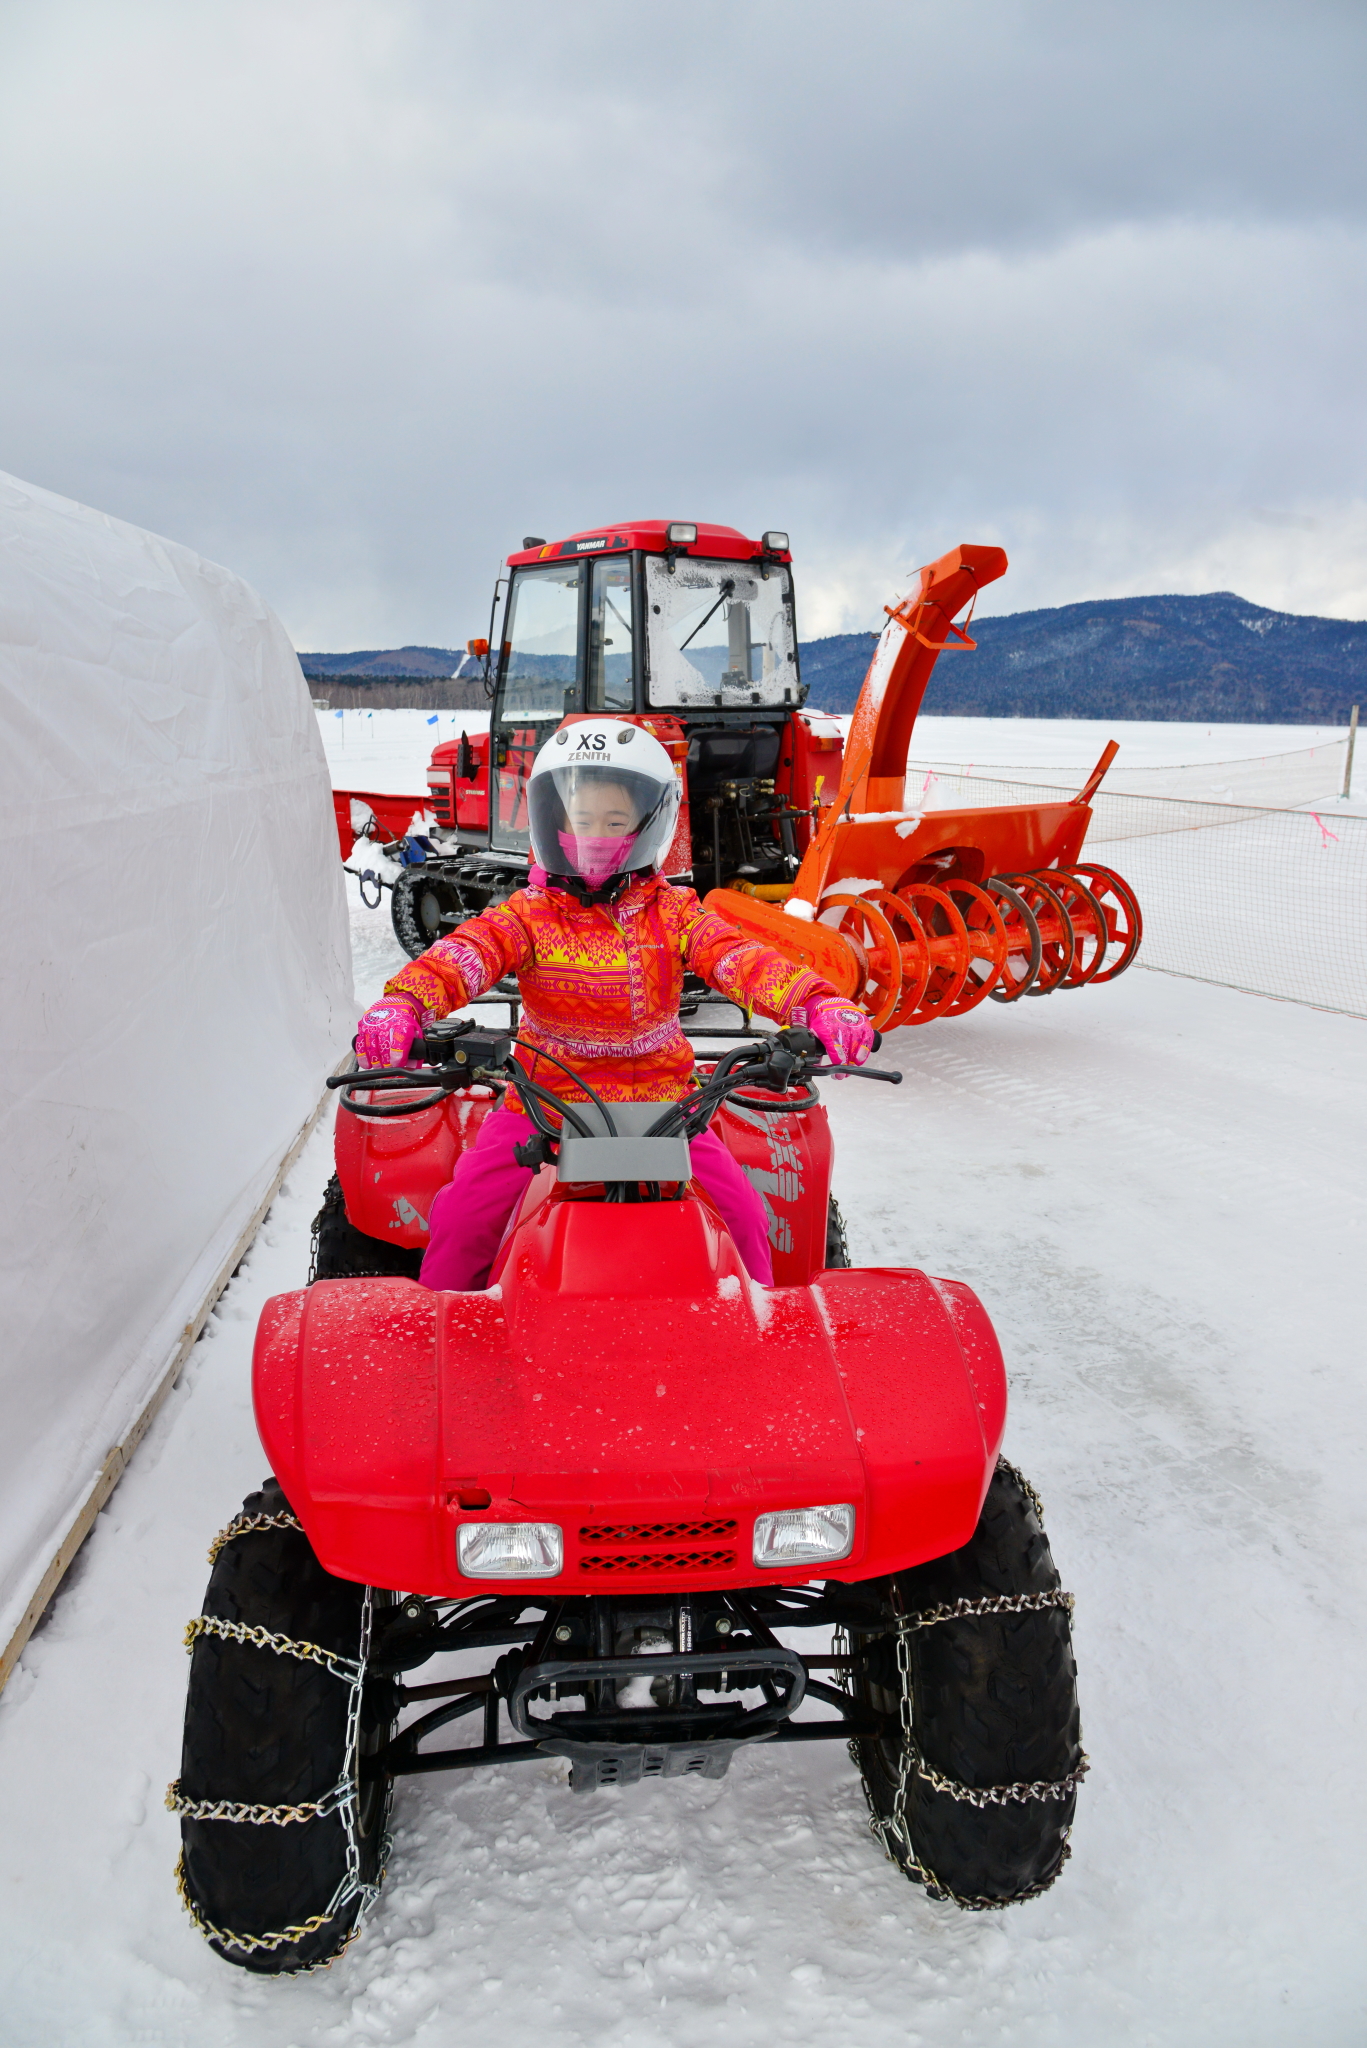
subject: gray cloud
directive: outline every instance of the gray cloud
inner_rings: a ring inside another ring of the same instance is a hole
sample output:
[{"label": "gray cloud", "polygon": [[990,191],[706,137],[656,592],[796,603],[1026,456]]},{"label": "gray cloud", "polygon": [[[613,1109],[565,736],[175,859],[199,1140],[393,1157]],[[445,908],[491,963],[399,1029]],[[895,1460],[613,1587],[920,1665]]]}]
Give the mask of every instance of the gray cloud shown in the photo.
[{"label": "gray cloud", "polygon": [[1367,15],[1357,5],[884,4],[697,5],[671,14],[596,0],[574,10],[300,0],[124,0],[119,8],[48,0],[0,16],[0,466],[186,540],[252,578],[305,646],[457,641],[482,628],[497,559],[529,529],[550,534],[634,512],[791,529],[808,631],[870,623],[908,568],[964,538],[1001,540],[1014,559],[994,610],[1144,589],[1234,587],[1265,603],[1367,613],[1364,369]]}]

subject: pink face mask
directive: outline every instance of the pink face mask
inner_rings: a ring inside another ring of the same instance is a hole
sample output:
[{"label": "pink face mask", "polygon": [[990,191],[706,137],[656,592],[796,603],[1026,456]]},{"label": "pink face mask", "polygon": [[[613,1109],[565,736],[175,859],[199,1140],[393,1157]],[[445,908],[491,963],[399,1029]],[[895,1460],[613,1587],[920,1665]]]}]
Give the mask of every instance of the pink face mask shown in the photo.
[{"label": "pink face mask", "polygon": [[592,888],[597,888],[613,874],[625,866],[627,857],[638,834],[581,837],[562,830],[557,837],[568,868],[579,876]]}]

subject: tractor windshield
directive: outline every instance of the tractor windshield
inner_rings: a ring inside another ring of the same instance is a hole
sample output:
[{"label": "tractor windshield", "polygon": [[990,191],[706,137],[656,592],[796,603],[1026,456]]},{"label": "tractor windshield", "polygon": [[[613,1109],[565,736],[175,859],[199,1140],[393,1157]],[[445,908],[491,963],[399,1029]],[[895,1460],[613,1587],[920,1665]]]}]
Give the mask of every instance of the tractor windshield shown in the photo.
[{"label": "tractor windshield", "polygon": [[645,561],[650,673],[649,700],[652,707],[726,707],[777,706],[799,702],[790,576],[785,566],[744,563],[649,555]]}]

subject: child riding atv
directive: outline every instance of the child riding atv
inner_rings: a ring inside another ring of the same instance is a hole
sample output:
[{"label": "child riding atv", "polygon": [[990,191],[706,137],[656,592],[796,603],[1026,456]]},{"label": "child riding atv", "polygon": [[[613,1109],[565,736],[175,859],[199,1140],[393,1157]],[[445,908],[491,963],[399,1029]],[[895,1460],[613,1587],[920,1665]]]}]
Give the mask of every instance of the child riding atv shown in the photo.
[{"label": "child riding atv", "polygon": [[[460,925],[397,974],[361,1019],[356,1051],[363,1066],[402,1065],[418,1033],[515,973],[524,1011],[521,1035],[530,1074],[573,1102],[589,1099],[577,1076],[605,1102],[678,1101],[693,1085],[693,1054],[679,1021],[685,969],[740,1006],[814,1033],[834,1063],[863,1064],[875,1044],[869,1021],[827,983],[703,908],[693,890],[669,885],[660,872],[675,833],[680,797],[676,770],[665,748],[645,728],[611,719],[585,719],[559,729],[537,754],[526,790],[532,864],[527,888]],[[419,1276],[428,1288],[461,1291],[481,1288],[534,1168],[520,1157],[530,1133],[521,1104],[494,1109],[431,1208],[429,1244]],[[753,1279],[773,1283],[764,1204],[721,1141],[710,1131],[692,1141],[693,1174],[723,1218]]]}]

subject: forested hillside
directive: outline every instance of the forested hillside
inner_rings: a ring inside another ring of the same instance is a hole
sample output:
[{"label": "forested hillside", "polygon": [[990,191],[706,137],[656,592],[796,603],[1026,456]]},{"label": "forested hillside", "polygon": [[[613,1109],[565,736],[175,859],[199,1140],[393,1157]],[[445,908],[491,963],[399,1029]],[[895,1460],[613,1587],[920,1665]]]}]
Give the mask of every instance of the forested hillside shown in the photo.
[{"label": "forested hillside", "polygon": [[[1352,703],[1367,700],[1367,623],[1275,612],[1223,592],[1191,597],[1161,596],[1095,601],[974,621],[977,652],[945,655],[935,668],[923,707],[932,714],[1181,720],[1244,723],[1346,724]],[[812,706],[847,712],[854,704],[877,637],[873,632],[810,640],[802,649],[802,673]]]}]

